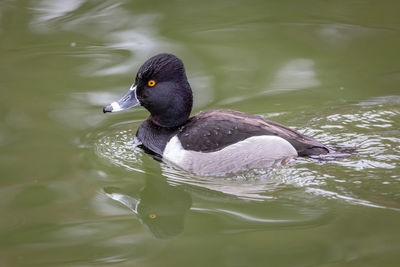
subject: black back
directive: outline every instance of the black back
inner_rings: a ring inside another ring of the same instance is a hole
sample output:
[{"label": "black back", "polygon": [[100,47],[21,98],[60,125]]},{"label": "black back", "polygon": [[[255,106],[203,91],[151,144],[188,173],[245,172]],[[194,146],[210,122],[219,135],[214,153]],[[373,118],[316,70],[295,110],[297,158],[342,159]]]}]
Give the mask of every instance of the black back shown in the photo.
[{"label": "black back", "polygon": [[267,120],[260,116],[252,115],[236,111],[228,110],[213,110],[211,111],[201,112],[190,118],[188,122],[178,131],[178,136],[182,144],[185,149],[203,152],[213,152],[235,143],[243,140],[252,136],[271,135],[282,137],[294,146],[300,156],[306,156],[316,154],[325,154],[329,152],[328,148],[324,145],[315,140],[287,127],[272,121]]}]

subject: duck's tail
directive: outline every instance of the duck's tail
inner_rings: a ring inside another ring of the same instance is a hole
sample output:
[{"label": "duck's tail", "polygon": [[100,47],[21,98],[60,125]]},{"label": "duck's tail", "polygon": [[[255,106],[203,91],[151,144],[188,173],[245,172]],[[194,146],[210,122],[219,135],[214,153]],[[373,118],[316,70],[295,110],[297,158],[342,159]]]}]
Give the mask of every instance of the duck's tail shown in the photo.
[{"label": "duck's tail", "polygon": [[[333,144],[328,144],[330,145],[326,145],[326,149],[329,149],[327,154],[325,149],[325,153],[317,154],[307,155],[308,157],[319,160],[324,161],[328,161],[337,160],[337,159],[350,157],[352,155],[357,153],[357,150],[354,148],[341,145]],[[324,148],[320,148],[318,149],[322,149]]]}]

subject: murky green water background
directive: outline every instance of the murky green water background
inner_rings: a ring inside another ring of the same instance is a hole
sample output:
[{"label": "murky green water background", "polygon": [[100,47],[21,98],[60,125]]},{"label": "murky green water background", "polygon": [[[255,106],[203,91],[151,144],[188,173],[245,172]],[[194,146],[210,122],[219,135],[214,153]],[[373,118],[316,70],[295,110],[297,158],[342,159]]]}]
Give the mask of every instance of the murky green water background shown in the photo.
[{"label": "murky green water background", "polygon": [[[400,258],[400,1],[119,1],[49,0],[25,1],[2,0],[0,4],[0,246],[0,266],[337,266],[398,266]],[[227,108],[260,115],[293,127],[325,143],[337,143],[358,148],[358,155],[324,164],[305,158],[283,168],[251,172],[224,178],[196,177],[155,161],[133,145],[132,139],[139,124],[149,115],[142,107],[122,114],[102,115],[101,107],[122,95],[132,83],[137,68],[149,57],[160,52],[172,52],[184,60],[195,97],[194,111],[217,108]]]}]

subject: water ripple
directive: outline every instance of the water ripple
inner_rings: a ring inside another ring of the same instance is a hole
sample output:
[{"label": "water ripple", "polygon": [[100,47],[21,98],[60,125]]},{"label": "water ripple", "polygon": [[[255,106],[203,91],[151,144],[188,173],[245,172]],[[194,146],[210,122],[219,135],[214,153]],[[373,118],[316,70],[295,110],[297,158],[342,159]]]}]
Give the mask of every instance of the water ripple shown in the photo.
[{"label": "water ripple", "polygon": [[[351,157],[333,161],[328,163],[320,162],[307,159],[299,159],[288,166],[280,167],[276,166],[266,170],[253,170],[243,173],[226,177],[201,177],[176,168],[167,164],[161,163],[161,173],[171,185],[189,186],[192,194],[205,200],[214,199],[218,202],[221,198],[221,193],[230,199],[237,199],[260,202],[269,201],[276,201],[283,196],[278,193],[289,188],[306,189],[307,194],[312,194],[330,199],[342,200],[351,204],[382,208],[386,207],[396,209],[390,198],[396,198],[395,192],[400,183],[400,178],[398,173],[400,154],[400,138],[396,136],[400,112],[396,104],[390,107],[375,105],[366,105],[361,108],[357,105],[347,108],[345,112],[338,110],[324,117],[315,117],[312,121],[312,126],[301,130],[306,134],[315,138],[324,143],[337,143],[357,149],[357,153]],[[142,163],[143,152],[133,143],[134,133],[128,123],[114,124],[107,132],[101,132],[95,146],[97,154],[115,164],[137,172],[145,173]],[[373,192],[369,189],[363,189],[364,185],[378,182],[375,174],[383,171],[388,174],[380,179]],[[369,126],[361,132],[357,131],[361,123]],[[386,187],[389,183],[393,188]]]}]

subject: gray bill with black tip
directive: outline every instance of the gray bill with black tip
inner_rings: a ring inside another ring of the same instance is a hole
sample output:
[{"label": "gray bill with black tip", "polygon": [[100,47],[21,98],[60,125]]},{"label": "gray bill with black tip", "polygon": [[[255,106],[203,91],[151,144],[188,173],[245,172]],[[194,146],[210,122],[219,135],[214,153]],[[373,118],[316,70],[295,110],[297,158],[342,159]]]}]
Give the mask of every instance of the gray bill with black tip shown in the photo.
[{"label": "gray bill with black tip", "polygon": [[110,112],[116,112],[124,110],[135,106],[140,105],[140,103],[137,98],[136,93],[136,84],[132,85],[128,92],[119,100],[111,103],[103,108],[103,112],[105,113]]}]

